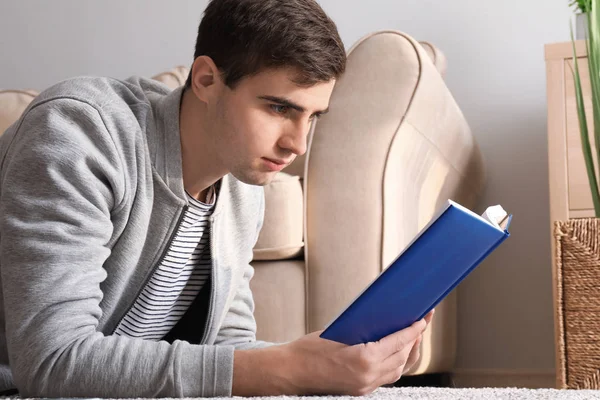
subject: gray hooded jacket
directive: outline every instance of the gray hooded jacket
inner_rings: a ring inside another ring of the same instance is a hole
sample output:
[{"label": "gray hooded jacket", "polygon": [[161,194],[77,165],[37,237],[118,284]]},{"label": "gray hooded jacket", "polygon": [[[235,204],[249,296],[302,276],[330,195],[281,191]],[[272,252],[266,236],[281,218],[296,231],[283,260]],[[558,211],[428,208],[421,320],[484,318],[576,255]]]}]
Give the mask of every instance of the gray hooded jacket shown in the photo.
[{"label": "gray hooded jacket", "polygon": [[188,312],[188,325],[197,327],[197,332],[187,332],[193,339],[154,342],[111,335],[163,257],[187,204],[183,185],[179,117],[182,88],[172,91],[154,81],[138,78],[121,81],[104,78],[81,77],[62,82],[39,95],[15,124],[0,139],[0,389],[18,388],[22,397],[187,397],[231,395],[234,350],[269,346],[255,340],[254,304],[250,288],[252,250],[263,222],[264,198],[262,187],[243,184],[230,175],[223,178],[211,222],[212,283],[208,289],[206,319]]}]

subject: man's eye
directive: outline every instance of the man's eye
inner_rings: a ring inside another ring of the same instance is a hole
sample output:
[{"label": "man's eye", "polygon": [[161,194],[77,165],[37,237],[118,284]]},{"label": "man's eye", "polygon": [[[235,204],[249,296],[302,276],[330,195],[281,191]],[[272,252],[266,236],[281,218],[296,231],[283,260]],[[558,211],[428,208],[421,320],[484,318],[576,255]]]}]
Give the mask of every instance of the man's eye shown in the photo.
[{"label": "man's eye", "polygon": [[286,106],[285,106],[273,104],[270,106],[273,111],[278,114],[285,114],[288,112],[289,108]]}]

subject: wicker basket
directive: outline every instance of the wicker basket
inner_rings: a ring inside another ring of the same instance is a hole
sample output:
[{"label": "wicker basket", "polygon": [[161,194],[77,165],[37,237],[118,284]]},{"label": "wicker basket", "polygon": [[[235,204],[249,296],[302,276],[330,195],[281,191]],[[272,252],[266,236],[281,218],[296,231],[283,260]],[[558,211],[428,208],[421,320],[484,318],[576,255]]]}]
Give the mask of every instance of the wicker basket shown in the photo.
[{"label": "wicker basket", "polygon": [[556,314],[558,341],[557,351],[558,360],[557,377],[558,387],[573,389],[600,389],[600,219],[591,218],[556,221],[554,227],[556,278]]}]

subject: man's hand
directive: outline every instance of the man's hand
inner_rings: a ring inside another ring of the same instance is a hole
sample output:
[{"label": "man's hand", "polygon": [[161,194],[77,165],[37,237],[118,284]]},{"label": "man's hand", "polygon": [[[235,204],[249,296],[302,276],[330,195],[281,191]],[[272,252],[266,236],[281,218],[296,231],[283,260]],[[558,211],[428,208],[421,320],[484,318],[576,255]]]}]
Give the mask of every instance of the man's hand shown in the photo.
[{"label": "man's hand", "polygon": [[403,330],[392,334],[376,342],[350,346],[320,338],[321,331],[312,333],[292,342],[262,349],[235,351],[232,394],[238,396],[298,395],[322,394],[343,395],[362,395],[370,393],[383,385],[395,382],[419,360],[419,348],[423,333],[432,320],[433,310],[424,319]]},{"label": "man's hand", "polygon": [[291,379],[290,383],[296,385],[297,393],[304,394],[365,395],[383,385],[395,382],[419,360],[419,348],[423,333],[429,324],[433,316],[433,310],[422,320],[403,330],[390,335],[377,342],[350,346],[319,338],[320,332],[315,332],[286,345],[290,356]]}]

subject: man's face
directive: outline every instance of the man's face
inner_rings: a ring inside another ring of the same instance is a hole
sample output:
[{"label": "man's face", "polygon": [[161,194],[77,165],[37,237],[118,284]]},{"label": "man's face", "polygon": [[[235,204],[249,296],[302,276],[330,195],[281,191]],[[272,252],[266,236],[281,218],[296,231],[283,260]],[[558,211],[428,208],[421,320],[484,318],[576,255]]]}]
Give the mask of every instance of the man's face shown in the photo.
[{"label": "man's face", "polygon": [[292,82],[293,71],[286,69],[264,71],[257,75],[243,79],[233,90],[224,85],[211,111],[213,147],[218,152],[217,156],[220,163],[239,180],[247,184],[265,185],[272,181],[275,174],[294,160],[296,156],[304,154],[307,148],[307,137],[312,120],[327,110],[335,81],[320,83],[310,87],[301,87]]}]

